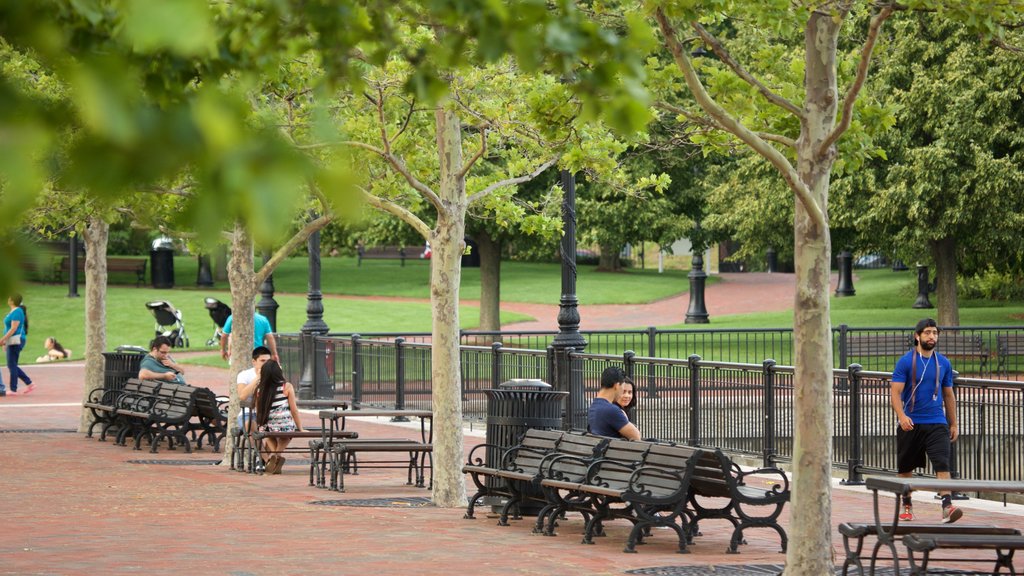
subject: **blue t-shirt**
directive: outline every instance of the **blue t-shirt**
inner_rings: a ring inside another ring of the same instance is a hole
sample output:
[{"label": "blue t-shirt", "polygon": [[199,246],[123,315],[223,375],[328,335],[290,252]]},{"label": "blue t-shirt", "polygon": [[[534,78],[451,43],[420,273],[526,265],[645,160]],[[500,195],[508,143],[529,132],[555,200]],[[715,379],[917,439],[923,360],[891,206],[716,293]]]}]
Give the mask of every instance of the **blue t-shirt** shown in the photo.
[{"label": "blue t-shirt", "polygon": [[[254,343],[253,348],[264,346],[264,340],[267,334],[273,333],[269,320],[261,314],[255,312],[254,317]],[[225,334],[230,334],[234,315],[230,315],[226,321],[222,331]]]},{"label": "blue t-shirt", "polygon": [[597,435],[615,438],[621,437],[619,430],[630,422],[622,409],[603,398],[598,397],[593,400],[588,412],[588,423],[590,433]]},{"label": "blue t-shirt", "polygon": [[[947,420],[944,409],[942,388],[951,388],[953,384],[953,373],[950,361],[935,350],[929,359],[919,355],[915,348],[898,360],[894,368],[892,382],[905,384],[902,396],[904,411],[915,424],[946,424]],[[916,355],[916,375],[911,386],[910,372]],[[939,387],[936,387],[936,370],[939,370]],[[915,396],[911,403],[911,393]]]},{"label": "blue t-shirt", "polygon": [[4,318],[4,333],[9,331],[14,321],[18,321],[19,323],[18,329],[12,335],[17,335],[21,336],[23,345],[26,336],[25,327],[26,316],[24,310],[20,307],[14,307]]}]

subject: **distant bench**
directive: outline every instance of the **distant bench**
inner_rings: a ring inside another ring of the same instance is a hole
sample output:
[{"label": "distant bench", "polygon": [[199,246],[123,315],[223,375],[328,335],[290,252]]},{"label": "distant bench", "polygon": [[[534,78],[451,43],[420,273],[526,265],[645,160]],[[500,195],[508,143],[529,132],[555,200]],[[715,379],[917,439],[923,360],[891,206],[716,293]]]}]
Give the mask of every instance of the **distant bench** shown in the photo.
[{"label": "distant bench", "polygon": [[[146,259],[130,258],[106,257],[107,272],[134,272],[136,275],[136,287],[140,286],[145,283],[145,276],[148,261]],[[63,282],[65,274],[68,274],[70,270],[70,258],[66,256],[61,259],[58,269],[57,276],[57,282]],[[85,258],[77,258],[77,272],[82,273],[85,269]]]},{"label": "distant bench", "polygon": [[[848,361],[861,357],[887,356],[892,357],[902,356],[913,347],[913,339],[910,334],[851,334],[847,335],[846,352]],[[942,355],[951,358],[965,358],[979,361],[979,373],[985,373],[989,356],[989,352],[980,334],[961,333],[951,330],[940,333],[937,349]],[[1019,337],[1021,341],[1021,354],[1024,354],[1024,337]]]},{"label": "distant bench", "polygon": [[998,363],[997,372],[1004,376],[1008,375],[1009,369],[1007,364],[1010,357],[1020,356],[1024,356],[1024,334],[1010,334],[1006,335],[997,335],[996,340],[998,359]]},{"label": "distant bench", "polygon": [[362,259],[399,259],[403,268],[406,258],[418,258],[418,254],[422,252],[422,247],[414,246],[373,246],[369,247],[361,246],[357,246],[357,266],[361,266]]}]

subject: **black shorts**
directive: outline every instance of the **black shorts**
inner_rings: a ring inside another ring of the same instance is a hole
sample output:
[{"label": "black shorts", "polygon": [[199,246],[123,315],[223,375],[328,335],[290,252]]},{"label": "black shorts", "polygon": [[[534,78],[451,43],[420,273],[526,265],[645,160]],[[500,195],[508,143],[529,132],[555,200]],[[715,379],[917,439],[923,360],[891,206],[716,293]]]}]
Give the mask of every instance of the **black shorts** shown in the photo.
[{"label": "black shorts", "polygon": [[924,467],[926,463],[926,454],[935,472],[948,472],[951,447],[949,426],[945,424],[915,424],[912,430],[904,431],[901,427],[897,427],[897,473],[908,473],[919,467]]}]

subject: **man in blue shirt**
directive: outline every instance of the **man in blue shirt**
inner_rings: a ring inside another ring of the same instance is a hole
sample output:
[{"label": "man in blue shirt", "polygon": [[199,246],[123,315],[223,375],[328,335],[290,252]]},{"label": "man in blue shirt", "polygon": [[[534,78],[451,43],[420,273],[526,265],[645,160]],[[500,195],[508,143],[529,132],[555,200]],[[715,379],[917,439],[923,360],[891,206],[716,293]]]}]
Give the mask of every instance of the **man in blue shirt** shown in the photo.
[{"label": "man in blue shirt", "polygon": [[[898,418],[897,439],[897,470],[900,477],[911,477],[915,468],[926,466],[925,455],[930,461],[937,477],[943,479],[950,479],[950,461],[951,443],[957,439],[958,433],[955,396],[953,390],[953,372],[950,361],[935,350],[940,334],[935,320],[928,318],[918,322],[914,334],[915,347],[898,360],[894,368],[890,393],[892,406]],[[962,517],[962,510],[952,505],[950,492],[940,493],[942,498],[942,522],[951,523]],[[910,494],[903,496],[903,511],[899,516],[900,520],[909,521],[914,519]]]},{"label": "man in blue shirt", "polygon": [[[269,320],[263,315],[257,312],[254,315],[254,337],[253,350],[263,345],[270,350],[272,359],[279,362],[279,358],[276,346],[276,341]],[[228,317],[222,330],[224,336],[220,339],[221,353],[222,358],[228,360],[230,336],[232,325],[233,315]]]},{"label": "man in blue shirt", "polygon": [[588,412],[588,427],[591,434],[615,438],[620,437],[632,440],[640,440],[640,434],[636,426],[631,423],[623,410],[617,403],[618,398],[622,395],[622,387],[627,375],[620,367],[612,366],[604,370],[601,377],[601,388],[591,405]]}]

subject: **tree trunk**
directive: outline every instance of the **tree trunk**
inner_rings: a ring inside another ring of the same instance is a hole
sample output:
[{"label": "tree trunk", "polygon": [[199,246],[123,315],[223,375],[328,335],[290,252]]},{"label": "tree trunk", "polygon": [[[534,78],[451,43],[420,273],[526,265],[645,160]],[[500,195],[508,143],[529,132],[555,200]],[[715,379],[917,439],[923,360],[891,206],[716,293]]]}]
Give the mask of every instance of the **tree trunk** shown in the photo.
[{"label": "tree trunk", "polygon": [[480,330],[487,331],[499,331],[501,327],[500,318],[500,282],[501,260],[501,242],[493,239],[487,231],[475,235],[478,247],[480,259],[480,282],[481,286],[480,301]]},{"label": "tree trunk", "polygon": [[233,433],[240,407],[236,381],[238,373],[251,366],[251,356],[254,333],[254,305],[257,288],[254,278],[252,240],[240,223],[236,223],[232,236],[227,269],[232,299],[232,322],[229,353],[230,362],[229,377],[229,400],[227,431],[224,444],[225,459],[229,460],[234,448],[234,438]]},{"label": "tree trunk", "polygon": [[[85,383],[83,393],[83,402],[88,400],[91,391],[104,386],[105,361],[102,355],[106,347],[106,293],[108,276],[106,258],[109,230],[109,223],[98,217],[89,217],[84,235],[86,252],[85,267],[85,291],[86,295],[85,310]],[[83,408],[80,420],[79,433],[85,433],[94,420],[91,411]],[[77,273],[72,269],[71,274]]]},{"label": "tree trunk", "polygon": [[467,204],[464,178],[461,174],[463,164],[460,122],[456,114],[441,107],[435,113],[440,174],[439,183],[440,206],[436,225],[429,238],[432,249],[431,264],[432,344],[431,350],[434,447],[434,476],[433,502],[439,507],[460,507],[466,504],[465,478],[460,469],[464,458],[463,449],[459,323],[459,289],[461,277],[461,258],[464,247],[465,219]]},{"label": "tree trunk", "polygon": [[804,118],[797,144],[797,172],[825,216],[825,227],[815,223],[803,201],[796,201],[795,218],[795,268],[797,285],[794,312],[795,372],[793,481],[790,530],[786,574],[832,574],[831,517],[832,405],[832,356],[829,308],[831,247],[827,216],[830,169],[835,157],[834,147],[823,155],[818,151],[836,124],[837,97],[836,68],[836,47],[842,20],[834,21],[830,15],[816,12],[810,16],[805,35],[806,57]]},{"label": "tree trunk", "polygon": [[229,258],[228,253],[228,247],[223,244],[219,244],[215,250],[213,260],[213,269],[212,271],[215,281],[220,282],[228,281],[228,262]]},{"label": "tree trunk", "polygon": [[936,284],[935,289],[938,302],[938,317],[937,321],[940,326],[960,326],[958,301],[957,282],[958,270],[956,258],[957,243],[954,237],[947,237],[930,243],[931,254],[936,267]]},{"label": "tree trunk", "polygon": [[598,271],[613,272],[617,272],[622,270],[619,256],[621,252],[621,245],[612,245],[600,244],[600,250]]}]

